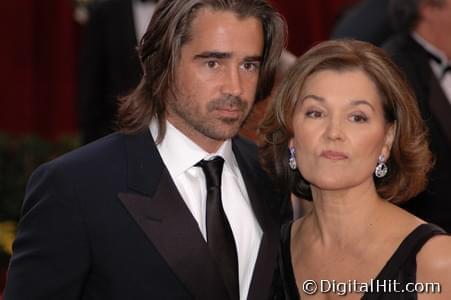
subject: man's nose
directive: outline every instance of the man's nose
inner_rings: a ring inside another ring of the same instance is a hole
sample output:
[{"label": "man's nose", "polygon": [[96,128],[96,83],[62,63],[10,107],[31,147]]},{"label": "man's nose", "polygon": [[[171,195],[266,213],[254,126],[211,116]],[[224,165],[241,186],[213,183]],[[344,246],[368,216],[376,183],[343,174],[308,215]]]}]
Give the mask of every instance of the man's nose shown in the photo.
[{"label": "man's nose", "polygon": [[242,81],[242,80],[239,68],[230,68],[226,73],[222,87],[222,93],[225,94],[236,96],[241,96],[243,92]]}]

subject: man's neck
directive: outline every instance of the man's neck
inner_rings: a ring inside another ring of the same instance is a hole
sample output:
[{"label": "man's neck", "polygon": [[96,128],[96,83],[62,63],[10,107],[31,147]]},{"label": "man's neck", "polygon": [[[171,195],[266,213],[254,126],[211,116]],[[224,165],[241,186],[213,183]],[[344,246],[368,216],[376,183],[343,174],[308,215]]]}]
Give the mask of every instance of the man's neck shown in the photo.
[{"label": "man's neck", "polygon": [[[205,151],[209,153],[216,153],[220,147],[224,144],[225,140],[217,140],[209,138],[205,136],[193,129],[186,126],[182,126],[173,120],[166,119],[167,124],[169,124],[181,134],[182,134],[192,142]],[[150,126],[157,130],[158,134],[159,130],[157,123],[156,126]]]},{"label": "man's neck", "polygon": [[451,59],[451,44],[448,40],[450,38],[445,37],[441,30],[433,30],[427,24],[420,23],[417,27],[414,32],[424,40],[430,44],[444,53],[448,59]]}]

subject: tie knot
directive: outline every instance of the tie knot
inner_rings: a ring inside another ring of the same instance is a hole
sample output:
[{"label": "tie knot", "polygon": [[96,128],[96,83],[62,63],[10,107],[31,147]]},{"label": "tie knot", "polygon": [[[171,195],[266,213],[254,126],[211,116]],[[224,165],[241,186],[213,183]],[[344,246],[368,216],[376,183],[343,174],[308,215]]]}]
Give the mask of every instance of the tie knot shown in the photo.
[{"label": "tie knot", "polygon": [[446,74],[446,73],[451,71],[451,64],[446,60],[431,52],[427,50],[426,51],[430,59],[434,61],[439,65],[440,69],[440,79],[444,79],[443,78]]},{"label": "tie knot", "polygon": [[202,160],[195,165],[201,167],[205,175],[206,179],[207,186],[208,188],[213,187],[220,187],[221,185],[221,179],[224,162],[223,158],[219,156],[216,156],[216,157],[210,160]]}]

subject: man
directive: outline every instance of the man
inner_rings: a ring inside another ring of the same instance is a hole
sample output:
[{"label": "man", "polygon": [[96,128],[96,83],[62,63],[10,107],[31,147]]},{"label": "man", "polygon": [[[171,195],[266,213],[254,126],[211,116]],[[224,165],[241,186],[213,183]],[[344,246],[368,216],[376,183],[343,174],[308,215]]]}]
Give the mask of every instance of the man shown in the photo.
[{"label": "man", "polygon": [[89,7],[89,20],[83,31],[83,38],[80,56],[79,95],[80,121],[80,132],[83,145],[115,131],[117,113],[117,97],[129,93],[138,83],[142,74],[136,49],[138,42],[144,34],[156,5],[156,1],[130,0],[109,0],[105,1],[94,1]]},{"label": "man", "polygon": [[262,99],[270,93],[276,66],[283,46],[284,24],[278,14],[263,0],[166,0],[159,2],[148,30],[141,41],[139,52],[144,75],[135,92],[121,100],[119,112],[122,130],[42,166],[32,175],[27,190],[23,213],[13,251],[5,294],[6,300],[41,299],[268,299],[270,292],[278,244],[278,200],[256,160],[254,146],[234,136],[248,113],[255,99]]},{"label": "man", "polygon": [[[392,56],[394,60],[402,69],[415,92],[422,115],[427,124],[430,138],[431,149],[435,156],[435,165],[429,176],[429,183],[426,191],[407,203],[405,208],[422,218],[443,227],[446,231],[451,232],[451,191],[449,187],[451,175],[451,71],[450,63],[451,53],[451,0],[392,0],[391,7],[394,24],[399,33],[388,41],[384,47]],[[415,151],[415,145],[412,145],[412,151]]]}]

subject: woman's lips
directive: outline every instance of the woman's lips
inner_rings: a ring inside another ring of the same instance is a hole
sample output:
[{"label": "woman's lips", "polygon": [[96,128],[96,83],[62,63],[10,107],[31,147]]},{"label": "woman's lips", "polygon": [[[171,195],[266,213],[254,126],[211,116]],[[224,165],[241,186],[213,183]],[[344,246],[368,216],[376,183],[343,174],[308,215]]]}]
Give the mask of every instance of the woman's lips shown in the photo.
[{"label": "woman's lips", "polygon": [[346,154],[342,152],[329,150],[326,150],[321,152],[321,157],[323,157],[330,160],[343,160],[348,158],[348,156]]}]

